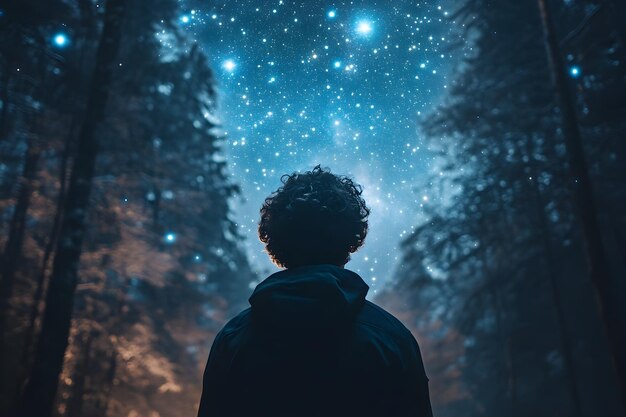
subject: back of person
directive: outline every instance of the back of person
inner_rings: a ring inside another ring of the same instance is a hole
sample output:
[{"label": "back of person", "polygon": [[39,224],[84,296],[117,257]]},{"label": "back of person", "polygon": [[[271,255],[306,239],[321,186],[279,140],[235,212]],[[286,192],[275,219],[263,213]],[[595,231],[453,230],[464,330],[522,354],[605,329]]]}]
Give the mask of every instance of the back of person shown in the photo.
[{"label": "back of person", "polygon": [[[343,263],[309,262],[294,265],[273,274],[258,285],[249,300],[251,306],[233,319],[218,333],[213,344],[205,372],[198,417],[253,416],[265,417],[334,416],[432,416],[428,392],[428,382],[417,343],[409,331],[392,315],[365,299],[369,288],[358,274],[343,267]],[[273,245],[274,254],[283,253]]]}]

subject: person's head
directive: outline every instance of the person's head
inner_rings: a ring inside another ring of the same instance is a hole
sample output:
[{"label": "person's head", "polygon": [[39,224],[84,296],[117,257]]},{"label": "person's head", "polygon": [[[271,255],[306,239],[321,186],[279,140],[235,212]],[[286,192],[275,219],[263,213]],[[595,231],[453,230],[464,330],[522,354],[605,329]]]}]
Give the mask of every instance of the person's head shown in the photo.
[{"label": "person's head", "polygon": [[350,259],[350,255],[363,245],[368,229],[367,217],[370,211],[362,197],[362,187],[347,177],[332,174],[329,169],[323,169],[318,165],[311,171],[281,176],[282,185],[265,200],[260,211],[261,217],[258,229],[259,238],[265,244],[266,250],[274,263],[281,267],[287,268],[317,264],[334,264],[343,267]]}]

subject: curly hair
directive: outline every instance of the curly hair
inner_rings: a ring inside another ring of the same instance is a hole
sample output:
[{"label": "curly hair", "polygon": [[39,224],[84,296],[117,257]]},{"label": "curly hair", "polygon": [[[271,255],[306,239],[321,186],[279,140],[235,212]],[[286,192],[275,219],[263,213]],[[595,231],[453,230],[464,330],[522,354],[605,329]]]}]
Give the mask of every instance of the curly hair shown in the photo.
[{"label": "curly hair", "polygon": [[324,169],[317,165],[310,171],[283,175],[281,179],[282,185],[266,199],[260,210],[261,217],[258,229],[259,238],[265,245],[267,252],[275,264],[285,268],[324,263],[343,265],[350,260],[350,255],[363,245],[368,229],[368,218],[370,211],[362,197],[363,188],[346,176],[333,175],[328,168]]}]

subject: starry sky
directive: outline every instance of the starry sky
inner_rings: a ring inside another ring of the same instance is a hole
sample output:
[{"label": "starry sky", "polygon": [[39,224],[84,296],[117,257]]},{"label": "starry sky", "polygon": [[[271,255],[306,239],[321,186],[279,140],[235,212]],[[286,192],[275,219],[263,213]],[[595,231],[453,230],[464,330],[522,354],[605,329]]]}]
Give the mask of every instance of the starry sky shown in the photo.
[{"label": "starry sky", "polygon": [[450,17],[459,1],[342,1],[338,2],[274,0],[270,1],[232,0],[188,3],[179,22],[204,49],[212,62],[220,92],[219,114],[225,135],[224,149],[233,181],[241,185],[244,200],[233,200],[234,217],[246,242],[251,263],[263,278],[278,269],[269,260],[256,234],[260,207],[265,197],[278,188],[282,174],[310,169],[317,164],[330,168],[332,172],[351,176],[364,187],[364,197],[371,208],[370,229],[364,247],[354,254],[347,268],[358,272],[371,287],[370,296],[391,277],[399,259],[398,244],[423,217],[423,205],[431,203],[428,184],[433,158],[418,130],[419,119],[430,112],[445,96],[453,70],[462,53],[462,48],[451,47],[460,40],[459,29]]}]

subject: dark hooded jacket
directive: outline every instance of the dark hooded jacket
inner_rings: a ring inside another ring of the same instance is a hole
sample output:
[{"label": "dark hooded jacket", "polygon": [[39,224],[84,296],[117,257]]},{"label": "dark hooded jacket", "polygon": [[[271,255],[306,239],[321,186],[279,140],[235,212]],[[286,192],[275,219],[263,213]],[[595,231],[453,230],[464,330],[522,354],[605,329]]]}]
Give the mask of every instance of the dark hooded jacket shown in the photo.
[{"label": "dark hooded jacket", "polygon": [[218,333],[214,341],[204,375],[203,389],[198,417],[251,416],[266,417],[339,416],[402,416],[425,417],[432,416],[428,390],[428,382],[417,343],[408,329],[389,313],[365,299],[369,288],[358,274],[334,265],[322,264],[288,269],[275,273],[259,284],[249,299],[251,306],[233,319]]}]

